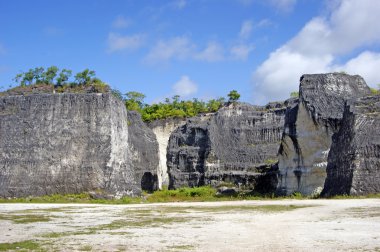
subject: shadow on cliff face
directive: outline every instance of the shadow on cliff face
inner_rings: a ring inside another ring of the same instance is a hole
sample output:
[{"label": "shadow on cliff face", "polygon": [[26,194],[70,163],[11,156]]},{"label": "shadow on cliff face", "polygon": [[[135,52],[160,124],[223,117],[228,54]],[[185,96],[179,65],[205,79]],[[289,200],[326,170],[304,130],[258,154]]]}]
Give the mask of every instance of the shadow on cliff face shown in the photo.
[{"label": "shadow on cliff face", "polygon": [[148,192],[152,192],[158,189],[158,178],[156,174],[154,175],[150,172],[145,172],[142,177],[141,182],[141,189]]}]

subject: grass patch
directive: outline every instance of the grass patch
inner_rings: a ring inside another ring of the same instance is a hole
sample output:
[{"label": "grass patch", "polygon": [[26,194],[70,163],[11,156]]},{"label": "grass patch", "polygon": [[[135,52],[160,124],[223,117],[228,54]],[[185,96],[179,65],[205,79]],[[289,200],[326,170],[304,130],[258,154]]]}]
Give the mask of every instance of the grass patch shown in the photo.
[{"label": "grass patch", "polygon": [[149,217],[138,219],[133,219],[125,220],[123,219],[119,220],[115,220],[108,224],[105,224],[89,228],[91,230],[112,230],[126,228],[147,227],[147,226],[152,227],[156,227],[164,225],[168,225],[176,223],[186,222],[189,221],[189,218],[179,217],[171,217],[155,216],[151,216],[153,217]]},{"label": "grass patch", "polygon": [[0,214],[0,220],[8,220],[14,222],[12,223],[20,224],[24,224],[38,222],[47,222],[51,220],[50,216],[32,214],[18,215],[12,215]]},{"label": "grass patch", "polygon": [[315,207],[315,205],[252,205],[250,206],[245,205],[241,206],[223,206],[201,207],[195,207],[187,208],[195,211],[206,212],[224,212],[231,211],[236,212],[241,211],[246,212],[251,211],[268,213],[273,212],[278,212],[291,211],[297,209],[309,207]]},{"label": "grass patch", "polygon": [[[58,195],[60,194],[49,195],[38,197],[16,198],[7,199],[3,198],[0,198],[0,203],[85,203],[108,204],[134,204],[147,203],[170,202],[188,202],[219,201],[242,200],[271,200],[294,199],[313,199],[322,198],[314,195],[310,196],[301,195],[303,194],[296,192],[288,196],[277,196],[274,194],[261,194],[249,192],[241,192],[236,195],[231,196],[217,195],[216,189],[209,186],[201,186],[203,187],[188,188],[188,187],[172,190],[165,189],[151,193],[151,194],[146,193],[141,197],[128,197],[128,196],[118,199],[95,199],[91,197],[89,193],[74,194]],[[380,193],[378,194],[372,194],[364,196],[353,196],[343,195],[330,197],[329,199],[352,199],[375,198],[380,198]],[[69,210],[70,208],[52,208],[48,210],[42,210],[40,211],[60,212]]]},{"label": "grass patch", "polygon": [[20,250],[27,250],[25,251],[35,250],[44,251],[41,247],[39,243],[35,241],[31,240],[27,240],[18,242],[10,243],[0,243],[0,251]]},{"label": "grass patch", "polygon": [[92,246],[88,245],[86,245],[81,247],[80,246],[79,251],[92,251]]},{"label": "grass patch", "polygon": [[186,251],[195,249],[196,248],[192,245],[175,245],[166,247],[168,250],[174,251],[172,250],[177,251]]},{"label": "grass patch", "polygon": [[208,186],[202,186],[204,187],[187,188],[187,187],[174,190],[170,190],[164,189],[160,191],[157,191],[147,197],[147,202],[153,203],[154,202],[167,202],[190,201],[212,201],[217,199],[216,194],[216,189],[212,188]]},{"label": "grass patch", "polygon": [[347,211],[352,217],[359,218],[375,218],[380,217],[380,207],[355,207],[347,210]]},{"label": "grass patch", "polygon": [[[84,231],[80,231],[70,232],[71,231],[65,232],[55,232],[43,234],[42,233],[41,237],[46,238],[57,238],[70,236],[83,235],[91,235],[96,233],[96,230],[82,230]],[[91,229],[90,227],[89,229]]]},{"label": "grass patch", "polygon": [[380,198],[380,193],[375,193],[377,194],[359,195],[361,196],[357,195],[339,195],[328,197],[328,199],[363,199],[376,198]]}]

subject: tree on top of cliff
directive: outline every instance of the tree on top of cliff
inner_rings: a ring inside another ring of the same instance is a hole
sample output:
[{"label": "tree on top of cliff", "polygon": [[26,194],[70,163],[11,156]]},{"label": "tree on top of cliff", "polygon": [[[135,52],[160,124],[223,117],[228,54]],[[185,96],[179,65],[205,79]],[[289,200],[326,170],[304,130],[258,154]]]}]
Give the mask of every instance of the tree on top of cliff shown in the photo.
[{"label": "tree on top of cliff", "polygon": [[240,95],[236,90],[232,90],[232,92],[231,90],[227,96],[229,97],[229,102],[233,102],[233,103],[237,102],[240,98]]},{"label": "tree on top of cliff", "polygon": [[49,66],[46,71],[44,67],[38,67],[30,69],[28,71],[17,74],[13,80],[20,85],[4,92],[3,94],[18,95],[25,95],[33,93],[52,93],[56,92],[61,93],[65,92],[68,93],[105,93],[110,90],[109,86],[98,78],[95,77],[95,71],[87,69],[74,75],[74,81],[70,81],[72,70],[63,69],[60,73],[58,67],[54,66]]}]

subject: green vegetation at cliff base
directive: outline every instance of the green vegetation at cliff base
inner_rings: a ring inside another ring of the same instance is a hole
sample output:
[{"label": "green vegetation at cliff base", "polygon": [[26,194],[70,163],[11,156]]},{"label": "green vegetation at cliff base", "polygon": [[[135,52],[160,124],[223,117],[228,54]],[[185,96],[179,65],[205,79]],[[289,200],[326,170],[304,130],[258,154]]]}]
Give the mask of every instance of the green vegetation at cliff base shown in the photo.
[{"label": "green vegetation at cliff base", "polygon": [[[119,199],[105,199],[93,198],[90,193],[72,194],[68,194],[64,195],[56,194],[37,197],[13,198],[0,198],[0,203],[84,203],[107,204],[133,204],[148,203],[171,202],[191,202],[214,201],[245,200],[272,200],[279,199],[277,200],[286,199],[315,199],[320,197],[312,196],[305,196],[297,193],[287,196],[277,196],[274,194],[263,194],[248,192],[241,192],[234,195],[218,195],[216,189],[208,186],[190,188],[186,187],[174,190],[165,189],[153,192],[151,194],[144,192],[142,196],[138,197],[130,197],[126,196]],[[349,199],[380,198],[380,194],[372,194],[364,196],[352,196],[344,195],[331,197],[328,199]]]}]

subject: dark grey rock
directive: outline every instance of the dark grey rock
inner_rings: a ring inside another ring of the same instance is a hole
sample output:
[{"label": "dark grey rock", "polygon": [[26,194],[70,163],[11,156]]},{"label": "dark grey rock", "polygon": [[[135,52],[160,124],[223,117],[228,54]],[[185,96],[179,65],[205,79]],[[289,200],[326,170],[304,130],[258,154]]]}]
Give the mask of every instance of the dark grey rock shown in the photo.
[{"label": "dark grey rock", "polygon": [[135,174],[135,180],[140,183],[142,190],[150,191],[150,192],[158,189],[158,175],[157,175],[159,163],[158,149],[158,145],[155,134],[153,132],[141,119],[141,115],[137,112],[133,111],[128,111],[128,141],[129,153],[128,157]]},{"label": "dark grey rock", "polygon": [[57,193],[61,194],[99,191],[119,197],[125,195],[138,195],[141,191],[141,171],[135,171],[133,165],[142,166],[135,162],[130,162],[129,149],[140,145],[132,137],[128,140],[128,119],[127,112],[123,103],[109,94],[41,94],[26,96],[9,96],[0,98],[0,197],[15,197],[36,196]]},{"label": "dark grey rock", "polygon": [[[171,188],[177,188],[185,186],[195,186],[210,185],[216,187],[223,182],[232,183],[241,188],[262,191],[272,191],[277,184],[275,165],[277,161],[276,157],[283,129],[286,104],[282,103],[275,103],[262,107],[245,104],[232,105],[221,109],[216,114],[188,119],[186,124],[180,127],[172,133],[169,141],[167,157],[167,162]],[[266,179],[266,183],[261,183],[262,179]]]},{"label": "dark grey rock", "polygon": [[327,173],[327,177],[322,195],[327,196],[340,195],[344,194],[349,195],[363,195],[380,192],[380,96],[369,96],[349,101],[346,106],[343,117],[342,125],[339,131],[333,135],[333,140],[330,152],[328,158]]},{"label": "dark grey rock", "polygon": [[283,134],[279,151],[279,178],[278,191],[282,194],[290,194],[294,192],[300,192],[303,194],[310,195],[322,189],[326,176],[327,157],[330,149],[332,135],[339,130],[343,114],[345,102],[349,99],[370,94],[369,88],[361,76],[336,73],[329,74],[324,74],[302,75],[300,82],[300,96],[299,101],[288,108],[286,114],[284,134]]}]

